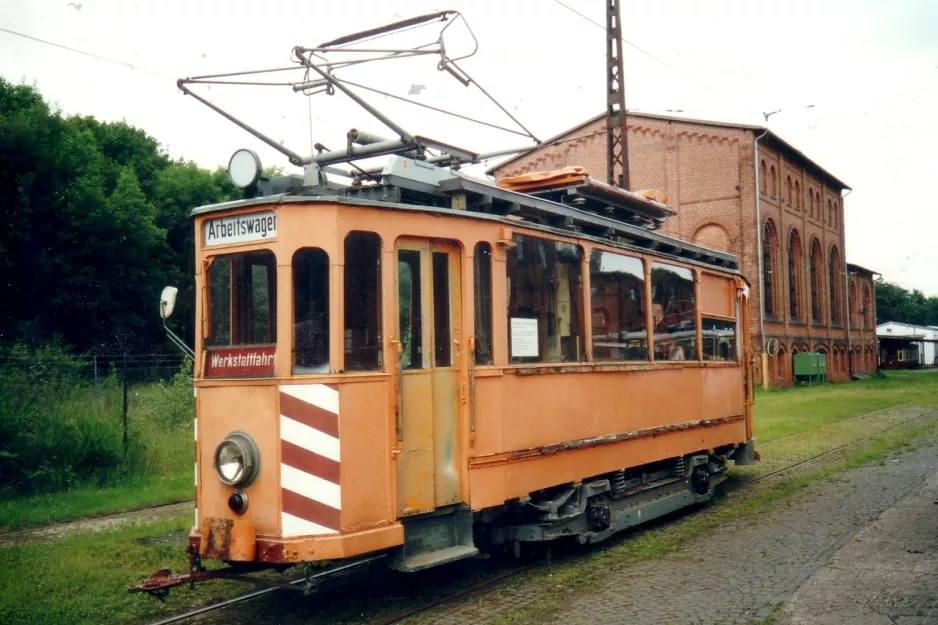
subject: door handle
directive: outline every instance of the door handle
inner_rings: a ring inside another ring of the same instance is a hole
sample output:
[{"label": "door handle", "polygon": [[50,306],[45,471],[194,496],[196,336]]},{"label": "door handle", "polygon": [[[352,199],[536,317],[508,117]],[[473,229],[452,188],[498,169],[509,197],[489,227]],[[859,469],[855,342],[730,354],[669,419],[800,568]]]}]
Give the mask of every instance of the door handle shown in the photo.
[{"label": "door handle", "polygon": [[391,344],[395,347],[396,360],[395,364],[396,384],[395,426],[396,430],[396,438],[398,443],[402,443],[402,418],[403,396],[402,365],[402,343],[398,340],[391,339]]}]

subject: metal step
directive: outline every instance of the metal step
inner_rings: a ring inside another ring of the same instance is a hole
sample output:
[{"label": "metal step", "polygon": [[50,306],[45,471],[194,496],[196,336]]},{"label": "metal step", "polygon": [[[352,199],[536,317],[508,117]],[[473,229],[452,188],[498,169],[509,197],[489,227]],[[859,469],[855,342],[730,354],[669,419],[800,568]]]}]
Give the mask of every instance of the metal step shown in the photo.
[{"label": "metal step", "polygon": [[414,572],[435,566],[474,556],[479,553],[478,549],[472,546],[461,545],[457,545],[430,552],[426,552],[405,558],[396,563],[395,569],[406,572]]},{"label": "metal step", "polygon": [[472,556],[478,553],[473,543],[472,514],[468,506],[460,505],[453,507],[438,509],[430,514],[402,518],[404,526],[404,544],[397,552],[391,566],[398,571],[412,572]]}]

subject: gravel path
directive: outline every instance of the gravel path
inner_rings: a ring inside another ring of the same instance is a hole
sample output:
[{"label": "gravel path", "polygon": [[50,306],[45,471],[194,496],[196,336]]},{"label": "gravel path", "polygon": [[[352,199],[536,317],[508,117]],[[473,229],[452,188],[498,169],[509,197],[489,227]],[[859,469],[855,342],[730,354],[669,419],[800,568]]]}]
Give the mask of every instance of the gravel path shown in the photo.
[{"label": "gravel path", "polygon": [[171,504],[158,507],[93,518],[83,519],[70,522],[5,533],[0,533],[0,548],[12,546],[29,542],[45,542],[57,540],[75,534],[97,532],[113,529],[126,525],[143,522],[151,522],[174,517],[187,512],[192,513],[193,507],[192,501],[175,504]]}]

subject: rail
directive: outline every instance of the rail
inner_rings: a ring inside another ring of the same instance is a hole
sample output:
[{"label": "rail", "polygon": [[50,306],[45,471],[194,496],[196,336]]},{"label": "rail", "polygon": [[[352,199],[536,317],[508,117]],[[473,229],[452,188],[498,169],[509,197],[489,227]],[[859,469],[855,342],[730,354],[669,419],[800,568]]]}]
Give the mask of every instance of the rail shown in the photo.
[{"label": "rail", "polygon": [[[376,621],[381,625],[393,625],[415,617],[437,607],[479,592],[536,567],[544,563],[539,560],[527,564],[516,566],[508,570],[497,573],[476,583],[385,619]],[[738,485],[734,490],[740,490],[769,478],[821,459],[851,446],[865,442],[877,436],[921,418],[938,412],[938,407],[924,412],[879,430],[868,436],[851,441],[781,468],[745,481]],[[167,625],[180,622],[269,594],[283,587],[278,586],[244,594],[211,606],[207,606],[151,623],[149,625]],[[383,556],[364,560],[330,569],[309,578],[324,578],[363,565]],[[304,577],[289,583],[298,586],[308,580]],[[850,420],[881,413],[884,409],[861,415]]]}]

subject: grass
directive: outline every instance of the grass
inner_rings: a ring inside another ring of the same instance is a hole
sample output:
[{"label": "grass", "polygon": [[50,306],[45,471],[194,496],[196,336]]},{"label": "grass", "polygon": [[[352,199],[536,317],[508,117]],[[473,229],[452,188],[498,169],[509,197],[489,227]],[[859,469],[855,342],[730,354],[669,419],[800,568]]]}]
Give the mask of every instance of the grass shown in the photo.
[{"label": "grass", "polygon": [[104,375],[97,386],[87,380],[87,363],[51,348],[6,361],[0,369],[0,528],[15,528],[143,507],[191,497],[193,403],[190,379],[182,369],[170,380],[133,384],[128,387],[127,449],[123,450],[123,384],[116,374]]},{"label": "grass", "polygon": [[51,544],[39,544],[0,548],[0,568],[4,573],[0,578],[0,610],[5,624],[66,625],[85,623],[108,624],[125,623],[181,611],[244,591],[244,585],[226,581],[198,586],[194,589],[176,593],[172,602],[162,603],[146,597],[127,593],[125,587],[139,582],[142,571],[152,572],[164,566],[171,566],[174,571],[187,570],[183,544],[193,519],[187,514],[174,519],[94,534],[76,535]]},{"label": "grass", "polygon": [[938,372],[912,372],[891,373],[845,384],[826,384],[815,386],[757,391],[754,409],[754,430],[759,443],[765,443],[779,438],[817,430],[823,427],[852,417],[904,403],[924,405],[938,405]]},{"label": "grass", "polygon": [[11,530],[27,527],[127,511],[167,503],[183,501],[192,497],[192,476],[187,472],[181,475],[159,476],[129,476],[119,483],[105,487],[93,485],[78,486],[68,491],[17,497],[0,501],[0,525]]}]

